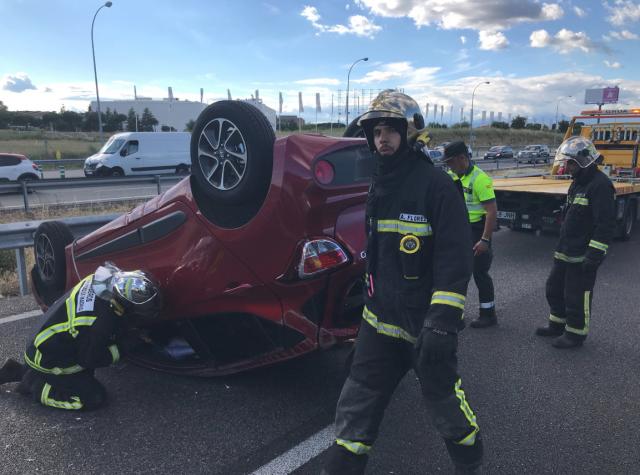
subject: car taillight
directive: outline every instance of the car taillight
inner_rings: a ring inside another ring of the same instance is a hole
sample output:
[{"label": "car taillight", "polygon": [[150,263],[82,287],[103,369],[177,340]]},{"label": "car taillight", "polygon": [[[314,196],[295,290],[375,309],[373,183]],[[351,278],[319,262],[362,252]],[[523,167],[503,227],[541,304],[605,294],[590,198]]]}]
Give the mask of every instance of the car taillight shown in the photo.
[{"label": "car taillight", "polygon": [[333,180],[335,176],[335,172],[332,164],[325,160],[317,160],[314,165],[314,175],[316,180],[321,184],[326,185],[330,184]]},{"label": "car taillight", "polygon": [[298,265],[298,277],[304,279],[339,266],[349,261],[346,252],[335,242],[328,239],[315,239],[305,243],[302,250],[300,261]]}]

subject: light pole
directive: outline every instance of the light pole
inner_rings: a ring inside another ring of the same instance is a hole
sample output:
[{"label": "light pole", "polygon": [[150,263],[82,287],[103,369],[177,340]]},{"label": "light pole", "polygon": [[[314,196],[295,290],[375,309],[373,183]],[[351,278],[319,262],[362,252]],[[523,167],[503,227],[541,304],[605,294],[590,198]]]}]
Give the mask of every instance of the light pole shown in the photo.
[{"label": "light pole", "polygon": [[105,4],[98,8],[94,15],[91,27],[91,39],[93,62],[94,74],[96,91],[98,120],[100,139],[102,142],[103,135],[103,131],[101,117],[100,100],[99,95],[97,74],[95,57],[94,42],[94,38],[93,33],[95,20],[100,10],[105,7],[109,8],[113,5],[111,1],[107,1]]},{"label": "light pole", "polygon": [[346,97],[346,127],[350,126],[349,125],[349,88],[350,74],[352,69],[355,65],[356,64],[361,61],[368,61],[368,57],[364,57],[357,60],[353,63],[349,69],[348,76],[347,84]]},{"label": "light pole", "polygon": [[476,89],[483,84],[490,84],[490,82],[488,81],[484,81],[479,83],[474,87],[472,94],[471,110],[470,115],[470,132],[469,145],[473,151],[473,128],[474,106],[474,98]]},{"label": "light pole", "polygon": [[555,127],[556,127],[555,131],[553,145],[555,149],[556,143],[556,136],[558,132],[559,128],[558,119],[559,103],[564,99],[570,98],[574,97],[570,95],[568,96],[560,97],[557,101],[556,105],[555,118]]}]

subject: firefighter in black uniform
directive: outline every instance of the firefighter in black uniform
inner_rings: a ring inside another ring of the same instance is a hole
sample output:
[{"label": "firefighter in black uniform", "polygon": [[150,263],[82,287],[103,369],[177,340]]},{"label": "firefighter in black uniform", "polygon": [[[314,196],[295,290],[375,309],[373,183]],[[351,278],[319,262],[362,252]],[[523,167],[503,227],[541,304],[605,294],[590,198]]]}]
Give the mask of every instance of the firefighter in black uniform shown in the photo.
[{"label": "firefighter in black uniform", "polygon": [[387,90],[380,93],[359,121],[377,163],[367,202],[366,227],[368,235],[365,307],[350,372],[339,399],[336,415],[336,440],[330,449],[323,474],[362,474],[385,409],[396,387],[410,369],[414,369],[419,379],[428,410],[443,439],[455,466],[462,473],[472,473],[482,462],[482,446],[476,417],[468,403],[457,372],[457,333],[464,327],[463,311],[472,262],[470,228],[464,202],[453,181],[441,170],[437,169],[423,153],[416,151],[407,134],[415,137],[425,123],[414,99],[399,92]]},{"label": "firefighter in black uniform", "polygon": [[161,298],[158,288],[147,275],[140,271],[125,272],[108,263],[85,278],[53,304],[45,313],[46,322],[30,344],[24,354],[25,366],[10,358],[0,370],[0,384],[21,381],[16,391],[25,395],[30,395],[44,406],[67,410],[94,410],[106,402],[106,390],[94,376],[94,369],[108,366],[119,361],[121,353],[132,346],[132,336],[124,331],[133,319],[138,322],[156,317],[160,309]]},{"label": "firefighter in black uniform", "polygon": [[555,336],[552,346],[562,349],[581,346],[586,338],[589,330],[593,292],[597,270],[604,259],[614,232],[615,220],[615,191],[610,179],[598,169],[596,162],[599,158],[599,154],[590,140],[580,136],[575,136],[564,141],[557,152],[554,167],[565,166],[565,171],[573,177],[573,181],[569,189],[559,239],[554,256],[554,263],[546,284],[546,294],[550,309],[548,325],[537,329],[536,334],[540,336]]}]

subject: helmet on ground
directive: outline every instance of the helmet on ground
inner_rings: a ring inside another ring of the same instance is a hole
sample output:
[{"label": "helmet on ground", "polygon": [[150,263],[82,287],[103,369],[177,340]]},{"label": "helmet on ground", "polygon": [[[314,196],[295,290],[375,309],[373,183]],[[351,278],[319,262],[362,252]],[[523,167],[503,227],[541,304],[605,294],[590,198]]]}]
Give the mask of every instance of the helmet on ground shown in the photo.
[{"label": "helmet on ground", "polygon": [[150,319],[156,317],[162,306],[162,299],[159,287],[148,274],[140,270],[128,271],[123,271],[107,261],[104,266],[100,266],[94,274],[93,286],[98,296],[111,302],[119,313],[126,314],[130,316]]},{"label": "helmet on ground", "polygon": [[373,139],[373,128],[381,122],[406,131],[403,138],[403,142],[406,143],[408,137],[412,136],[419,130],[424,128],[424,118],[416,101],[408,95],[391,89],[388,89],[381,92],[371,103],[368,110],[358,119],[358,123],[362,128],[368,143],[371,150],[375,151],[375,147]]},{"label": "helmet on ground", "polygon": [[574,160],[582,168],[586,168],[597,161],[600,157],[600,153],[596,149],[591,140],[581,136],[574,136],[565,140],[558,149],[555,156],[554,166],[563,164],[569,160]]}]

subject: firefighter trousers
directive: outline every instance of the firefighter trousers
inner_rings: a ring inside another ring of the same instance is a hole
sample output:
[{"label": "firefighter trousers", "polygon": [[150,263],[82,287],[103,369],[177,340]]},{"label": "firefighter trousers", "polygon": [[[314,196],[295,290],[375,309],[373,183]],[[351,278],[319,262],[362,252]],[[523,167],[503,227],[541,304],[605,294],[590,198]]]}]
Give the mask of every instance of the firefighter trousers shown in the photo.
[{"label": "firefighter trousers", "polygon": [[[489,272],[493,258],[493,253],[490,242],[488,251],[479,255],[474,255],[473,260],[473,277],[478,290],[480,306],[481,309],[491,309],[495,307],[494,284]],[[484,231],[484,226],[472,226],[473,245],[480,241]]]},{"label": "firefighter trousers", "polygon": [[67,410],[92,410],[97,409],[106,403],[107,396],[105,388],[93,375],[94,370],[85,370],[75,374],[65,375],[51,375],[42,373],[30,368],[24,376],[18,388],[18,392],[27,395],[31,395],[36,402],[48,407]]},{"label": "firefighter trousers", "polygon": [[437,364],[425,365],[416,364],[414,345],[407,341],[380,334],[370,325],[363,320],[355,346],[355,352],[349,375],[343,387],[338,403],[336,414],[336,443],[357,455],[367,454],[377,437],[380,424],[385,410],[395,389],[409,369],[413,368],[420,382],[422,393],[429,413],[437,429],[445,442],[460,445],[454,452],[450,451],[454,463],[466,463],[481,459],[482,453],[481,444],[473,447],[478,429],[476,418],[467,401],[457,371],[457,358],[454,354],[449,360]]},{"label": "firefighter trousers", "polygon": [[549,322],[551,326],[563,326],[567,336],[581,340],[585,340],[589,331],[593,293],[596,277],[596,270],[584,271],[581,263],[568,263],[554,258],[554,263],[546,284],[546,295],[550,310]]}]

